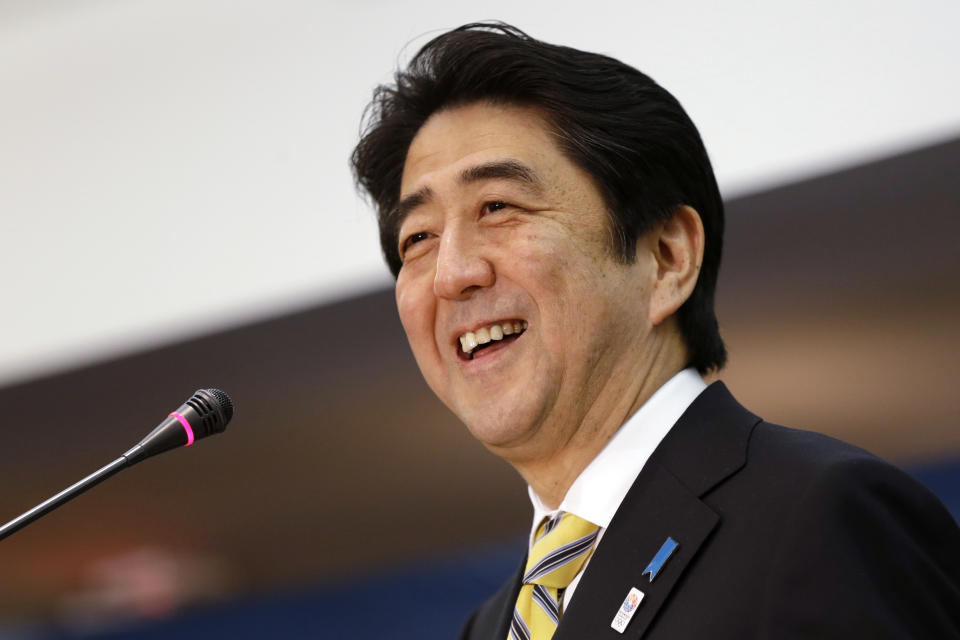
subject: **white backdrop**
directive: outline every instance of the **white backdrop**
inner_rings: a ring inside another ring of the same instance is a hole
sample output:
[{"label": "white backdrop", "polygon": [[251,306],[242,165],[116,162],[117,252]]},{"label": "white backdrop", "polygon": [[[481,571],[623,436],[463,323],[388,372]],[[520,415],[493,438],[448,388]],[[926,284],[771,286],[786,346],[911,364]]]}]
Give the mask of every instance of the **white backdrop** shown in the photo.
[{"label": "white backdrop", "polygon": [[507,20],[540,38],[613,55],[644,70],[678,96],[702,131],[725,196],[736,195],[960,135],[960,83],[958,79],[960,4],[954,0],[755,2],[516,2],[423,2],[252,0],[0,0],[0,329],[0,385],[366,290],[391,281],[379,258],[373,214],[354,192],[347,162],[370,91],[431,36],[464,22],[492,18]]}]

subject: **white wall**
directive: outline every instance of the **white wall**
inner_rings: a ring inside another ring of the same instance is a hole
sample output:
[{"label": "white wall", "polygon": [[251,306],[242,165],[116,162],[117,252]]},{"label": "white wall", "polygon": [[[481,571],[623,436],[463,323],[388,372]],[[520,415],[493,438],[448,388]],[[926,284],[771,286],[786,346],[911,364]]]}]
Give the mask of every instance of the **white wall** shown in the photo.
[{"label": "white wall", "polygon": [[372,214],[354,192],[346,160],[357,138],[360,114],[372,90],[433,34],[471,20],[502,18],[543,39],[612,54],[646,71],[677,95],[701,129],[725,195],[735,195],[960,134],[959,38],[960,2],[883,2],[608,2],[450,2],[194,0],[4,1],[0,12],[0,385],[389,283],[379,257]]}]

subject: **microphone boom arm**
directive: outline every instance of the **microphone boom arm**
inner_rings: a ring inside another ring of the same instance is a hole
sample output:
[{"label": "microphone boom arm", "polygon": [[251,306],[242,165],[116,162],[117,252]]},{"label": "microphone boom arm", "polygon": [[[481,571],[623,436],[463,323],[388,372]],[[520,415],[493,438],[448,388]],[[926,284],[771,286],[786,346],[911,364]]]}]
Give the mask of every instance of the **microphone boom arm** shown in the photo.
[{"label": "microphone boom arm", "polygon": [[226,393],[218,389],[199,389],[182,405],[137,444],[115,460],[2,526],[0,530],[0,541],[127,467],[159,453],[183,446],[190,446],[195,440],[223,431],[233,416],[233,402]]},{"label": "microphone boom arm", "polygon": [[0,527],[0,540],[6,538],[44,515],[129,466],[130,462],[125,456],[121,456],[112,462],[60,492],[47,500]]}]

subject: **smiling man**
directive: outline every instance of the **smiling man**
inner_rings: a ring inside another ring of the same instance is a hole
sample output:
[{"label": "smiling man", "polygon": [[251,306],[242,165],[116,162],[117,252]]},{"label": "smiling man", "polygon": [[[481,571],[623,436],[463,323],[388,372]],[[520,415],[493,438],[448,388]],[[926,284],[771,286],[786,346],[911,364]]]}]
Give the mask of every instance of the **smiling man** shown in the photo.
[{"label": "smiling man", "polygon": [[641,72],[608,57],[544,43],[504,24],[462,26],[427,43],[393,85],[378,88],[353,164],[358,181],[378,206],[382,249],[395,276],[398,311],[418,365],[431,388],[489,450],[509,462],[527,482],[534,513],[528,553],[517,573],[467,622],[464,639],[666,638],[957,637],[960,624],[960,535],[951,517],[932,495],[893,467],[851,446],[821,436],[767,424],[739,405],[720,382],[707,387],[700,375],[723,366],[726,355],[712,307],[722,244],[723,207],[709,161],[697,130],[674,98]]},{"label": "smiling man", "polygon": [[619,428],[655,390],[684,367],[689,357],[673,315],[694,288],[702,252],[703,230],[697,213],[686,207],[648,236],[632,261],[618,260],[612,249],[606,203],[589,175],[560,153],[546,120],[535,108],[475,103],[437,113],[424,124],[410,145],[403,172],[397,245],[402,264],[397,281],[398,310],[419,365],[432,389],[490,449],[512,463],[546,504],[557,506],[576,477]]}]

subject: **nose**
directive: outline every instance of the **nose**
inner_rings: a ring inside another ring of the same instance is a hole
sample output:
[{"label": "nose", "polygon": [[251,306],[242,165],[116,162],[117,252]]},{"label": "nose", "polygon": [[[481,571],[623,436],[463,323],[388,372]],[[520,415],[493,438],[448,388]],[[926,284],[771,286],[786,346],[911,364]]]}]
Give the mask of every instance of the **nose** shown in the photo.
[{"label": "nose", "polygon": [[467,298],[478,289],[491,286],[495,283],[495,273],[492,265],[484,255],[479,239],[467,229],[459,226],[447,228],[441,236],[438,252],[434,285],[434,292],[439,297],[457,300]]}]

